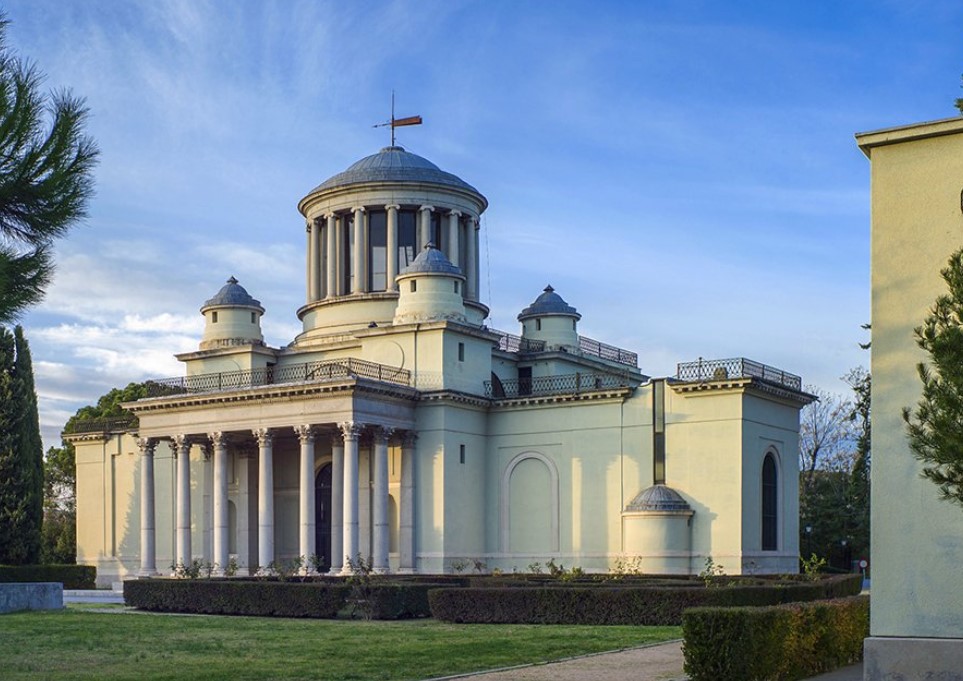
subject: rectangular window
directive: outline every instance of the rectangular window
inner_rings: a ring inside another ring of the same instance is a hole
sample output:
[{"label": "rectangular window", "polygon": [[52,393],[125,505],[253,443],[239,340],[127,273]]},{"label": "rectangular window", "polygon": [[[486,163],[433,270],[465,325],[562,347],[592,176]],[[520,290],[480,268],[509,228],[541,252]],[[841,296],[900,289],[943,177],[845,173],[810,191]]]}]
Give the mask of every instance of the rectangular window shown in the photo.
[{"label": "rectangular window", "polygon": [[399,211],[398,218],[398,271],[400,272],[412,262],[417,255],[418,249],[416,244],[417,238],[417,215],[415,211],[409,210],[404,211]]},{"label": "rectangular window", "polygon": [[387,216],[385,211],[370,211],[368,219],[368,235],[369,251],[368,255],[369,291],[382,291],[387,289]]},{"label": "rectangular window", "polygon": [[460,447],[459,451],[460,463],[464,465],[466,458],[466,448],[464,444],[461,444]]},{"label": "rectangular window", "polygon": [[212,311],[212,323],[217,323],[218,321],[218,312],[216,311]]},{"label": "rectangular window", "polygon": [[532,367],[518,367],[518,395],[530,395],[532,391]]},{"label": "rectangular window", "polygon": [[542,329],[541,319],[536,319],[536,330],[539,331]]},{"label": "rectangular window", "polygon": [[465,344],[462,342],[458,342],[458,362],[465,362]]},{"label": "rectangular window", "polygon": [[666,477],[665,470],[665,461],[666,457],[665,446],[665,380],[652,381],[653,415],[653,484],[665,484]]},{"label": "rectangular window", "polygon": [[417,289],[417,281],[415,280],[411,280],[410,283],[410,292],[414,293]]},{"label": "rectangular window", "polygon": [[255,312],[251,312],[251,323],[254,324],[256,323],[256,314]]},{"label": "rectangular window", "polygon": [[459,293],[459,286],[460,282],[456,280],[456,281],[452,282],[454,283],[454,293],[457,294]]}]

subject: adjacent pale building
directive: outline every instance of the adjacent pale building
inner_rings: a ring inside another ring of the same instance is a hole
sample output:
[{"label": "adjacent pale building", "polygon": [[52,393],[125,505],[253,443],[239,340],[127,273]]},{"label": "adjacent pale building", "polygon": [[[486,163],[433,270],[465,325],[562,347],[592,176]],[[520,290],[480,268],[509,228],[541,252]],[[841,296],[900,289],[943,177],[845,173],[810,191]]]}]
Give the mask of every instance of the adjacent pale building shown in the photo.
[{"label": "adjacent pale building", "polygon": [[360,556],[380,572],[437,573],[467,570],[522,570],[549,561],[599,572],[636,557],[646,573],[698,574],[709,556],[729,573],[798,571],[798,411],[809,399],[799,377],[746,359],[687,362],[674,377],[653,379],[639,370],[636,354],[579,335],[580,312],[547,285],[519,315],[517,335],[486,327],[488,309],[479,298],[479,221],[489,202],[475,187],[400,147],[388,146],[322,183],[298,203],[306,225],[306,301],[297,313],[304,329],[288,346],[266,346],[259,326],[266,309],[232,277],[200,310],[206,324],[196,352],[182,354],[185,376],[150,382],[151,396],[128,405],[140,423],[83,423],[66,435],[77,447],[78,561],[97,565],[99,581],[170,572],[173,565],[204,561],[218,572],[235,563],[243,574],[302,560],[323,572],[347,573]]},{"label": "adjacent pale building", "polygon": [[960,568],[963,563],[963,508],[938,499],[938,487],[921,477],[922,467],[909,450],[902,411],[916,407],[922,393],[916,366],[928,358],[915,342],[914,329],[921,324],[938,296],[947,292],[941,273],[951,254],[963,246],[963,118],[955,118],[859,134],[856,141],[871,163],[872,283],[872,555],[871,638],[866,640],[864,669],[866,681],[942,679],[949,681],[963,679],[963,592]]}]

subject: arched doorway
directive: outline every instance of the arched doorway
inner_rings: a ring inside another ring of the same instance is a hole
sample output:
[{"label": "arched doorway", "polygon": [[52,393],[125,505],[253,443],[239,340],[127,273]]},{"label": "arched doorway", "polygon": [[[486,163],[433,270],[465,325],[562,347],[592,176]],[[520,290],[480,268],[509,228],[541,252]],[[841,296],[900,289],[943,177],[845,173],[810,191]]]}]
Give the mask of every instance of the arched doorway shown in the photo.
[{"label": "arched doorway", "polygon": [[325,573],[331,568],[332,502],[332,464],[325,464],[316,475],[315,488],[316,514],[316,550],[319,561],[318,570]]}]

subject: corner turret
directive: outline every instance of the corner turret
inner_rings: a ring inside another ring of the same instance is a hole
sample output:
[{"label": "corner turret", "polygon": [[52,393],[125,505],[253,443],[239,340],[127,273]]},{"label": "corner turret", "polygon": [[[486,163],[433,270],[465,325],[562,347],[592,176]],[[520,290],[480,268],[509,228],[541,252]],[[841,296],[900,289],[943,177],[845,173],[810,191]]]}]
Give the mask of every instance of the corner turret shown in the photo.
[{"label": "corner turret", "polygon": [[545,341],[546,349],[556,349],[569,347],[577,348],[579,344],[577,322],[582,318],[575,308],[567,304],[554,290],[549,284],[533,303],[522,311],[517,318],[522,324],[522,339]]},{"label": "corner turret", "polygon": [[205,318],[205,326],[203,336],[199,346],[201,350],[205,350],[236,345],[263,345],[263,337],[260,325],[260,320],[265,311],[259,301],[250,296],[246,290],[238,284],[238,280],[232,276],[215,296],[205,302],[200,311]]},{"label": "corner turret", "polygon": [[466,320],[463,293],[465,277],[457,266],[453,265],[443,252],[436,248],[430,241],[413,262],[400,273],[396,279],[399,291],[399,298],[393,322],[395,325],[416,322],[450,320],[462,322]]}]

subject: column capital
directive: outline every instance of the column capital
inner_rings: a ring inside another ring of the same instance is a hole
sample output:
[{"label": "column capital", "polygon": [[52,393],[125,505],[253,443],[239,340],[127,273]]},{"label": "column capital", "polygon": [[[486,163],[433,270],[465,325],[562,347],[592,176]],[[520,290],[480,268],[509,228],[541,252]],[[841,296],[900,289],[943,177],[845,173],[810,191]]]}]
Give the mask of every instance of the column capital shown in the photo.
[{"label": "column capital", "polygon": [[173,446],[172,448],[175,458],[182,453],[188,454],[192,443],[190,437],[183,434],[172,436],[172,442]]},{"label": "column capital", "polygon": [[395,429],[390,427],[377,425],[372,428],[372,438],[376,444],[377,443],[387,444],[388,440],[391,438],[395,431]]},{"label": "column capital", "polygon": [[314,225],[314,221],[310,219],[306,219],[305,224],[305,228],[307,233],[310,234]]},{"label": "column capital", "polygon": [[424,211],[433,212],[435,209],[435,207],[430,205],[424,205],[420,206],[419,211]]},{"label": "column capital", "polygon": [[359,212],[364,213],[367,209],[363,206],[352,207],[352,212],[357,213]]},{"label": "column capital", "polygon": [[337,424],[343,435],[345,441],[358,439],[364,428],[364,424],[357,422],[348,421]]},{"label": "column capital", "polygon": [[473,226],[476,230],[480,229],[480,222],[479,218],[471,215],[467,215],[466,221],[469,226]]},{"label": "column capital", "polygon": [[258,441],[259,448],[260,447],[270,446],[273,442],[274,432],[268,428],[259,428],[257,429],[252,429],[252,433]]},{"label": "column capital", "polygon": [[400,210],[401,206],[398,204],[388,204],[384,206],[385,210]]},{"label": "column capital", "polygon": [[299,439],[301,445],[309,445],[313,443],[315,439],[315,432],[313,426],[305,424],[306,425],[294,426],[293,428]]},{"label": "column capital", "polygon": [[136,442],[142,456],[153,456],[157,443],[156,439],[150,438],[138,438]]},{"label": "column capital", "polygon": [[214,448],[226,446],[227,442],[227,437],[225,433],[221,431],[214,431],[209,433],[208,432],[208,437],[212,444]]},{"label": "column capital", "polygon": [[416,431],[408,430],[407,431],[403,431],[400,437],[403,447],[413,447],[416,443],[418,436]]},{"label": "column capital", "polygon": [[460,217],[464,215],[461,211],[456,209],[453,209],[449,211],[449,216],[454,217]]}]

